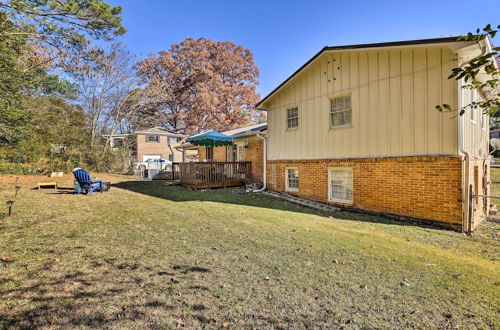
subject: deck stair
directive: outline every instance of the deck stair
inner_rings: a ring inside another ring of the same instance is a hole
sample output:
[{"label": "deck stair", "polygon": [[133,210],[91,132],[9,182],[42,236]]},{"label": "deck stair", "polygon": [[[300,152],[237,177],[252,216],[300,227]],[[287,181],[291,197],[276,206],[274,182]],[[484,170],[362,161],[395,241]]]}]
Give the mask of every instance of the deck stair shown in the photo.
[{"label": "deck stair", "polygon": [[315,209],[327,212],[337,212],[341,210],[340,208],[334,206],[319,202],[313,201],[282,192],[278,191],[267,190],[262,193],[267,195],[286,200],[291,202],[297,204]]}]

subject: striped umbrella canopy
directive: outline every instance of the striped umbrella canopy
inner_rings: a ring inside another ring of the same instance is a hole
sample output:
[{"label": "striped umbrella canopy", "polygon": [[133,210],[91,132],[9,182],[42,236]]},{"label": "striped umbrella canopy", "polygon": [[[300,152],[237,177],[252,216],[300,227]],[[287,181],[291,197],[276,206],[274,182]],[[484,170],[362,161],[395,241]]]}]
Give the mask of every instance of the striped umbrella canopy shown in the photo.
[{"label": "striped umbrella canopy", "polygon": [[233,141],[231,137],[218,132],[213,130],[211,130],[206,132],[195,135],[188,138],[187,141],[196,146],[200,146],[213,147],[233,145]]}]

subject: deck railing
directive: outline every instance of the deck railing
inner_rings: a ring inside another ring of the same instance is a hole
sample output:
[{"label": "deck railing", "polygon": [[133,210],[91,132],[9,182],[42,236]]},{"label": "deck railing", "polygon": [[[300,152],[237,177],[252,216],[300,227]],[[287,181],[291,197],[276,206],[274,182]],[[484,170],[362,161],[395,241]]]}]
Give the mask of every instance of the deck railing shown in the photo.
[{"label": "deck railing", "polygon": [[251,162],[187,162],[178,164],[181,184],[194,188],[204,188],[225,187],[242,185],[252,180]]}]

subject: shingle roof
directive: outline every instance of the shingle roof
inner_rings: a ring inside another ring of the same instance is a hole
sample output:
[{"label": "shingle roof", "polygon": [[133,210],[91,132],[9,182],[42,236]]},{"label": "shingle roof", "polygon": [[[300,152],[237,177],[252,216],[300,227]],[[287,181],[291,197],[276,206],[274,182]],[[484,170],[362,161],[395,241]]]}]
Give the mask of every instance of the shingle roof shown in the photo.
[{"label": "shingle roof", "polygon": [[186,135],[175,133],[171,132],[164,128],[160,127],[155,127],[151,128],[135,131],[135,134],[151,134],[162,135],[166,135],[174,137],[186,137]]},{"label": "shingle roof", "polygon": [[262,131],[267,129],[267,123],[259,123],[261,124],[256,124],[243,127],[235,129],[222,132],[220,133],[222,133],[229,136],[234,136],[242,134],[253,131],[257,132],[258,131]]}]

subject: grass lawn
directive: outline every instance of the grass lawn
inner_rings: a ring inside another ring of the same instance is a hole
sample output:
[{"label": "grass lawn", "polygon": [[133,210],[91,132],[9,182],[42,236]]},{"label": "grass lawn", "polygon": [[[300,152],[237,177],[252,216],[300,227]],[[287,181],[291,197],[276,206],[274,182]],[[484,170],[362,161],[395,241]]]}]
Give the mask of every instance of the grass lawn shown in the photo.
[{"label": "grass lawn", "polygon": [[[158,182],[138,182],[119,176],[107,176],[115,185],[108,193],[77,197],[64,190],[29,190],[39,178],[22,177],[13,216],[0,218],[0,327],[167,328],[180,326],[216,328],[267,327],[364,327],[499,328],[500,284],[500,245],[497,237],[489,232],[469,237],[450,231],[412,226],[377,217],[345,212],[327,215],[261,195],[246,195],[227,191],[195,192],[176,187],[167,187]],[[13,198],[15,181],[14,177],[0,177],[0,203]],[[60,180],[69,188],[71,180],[67,177]]]}]

